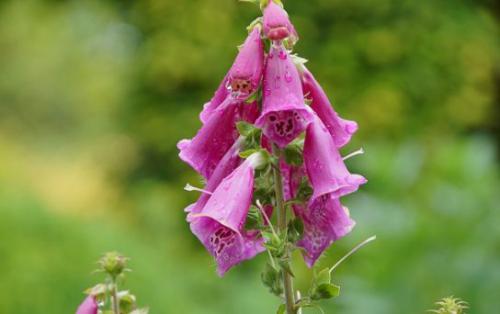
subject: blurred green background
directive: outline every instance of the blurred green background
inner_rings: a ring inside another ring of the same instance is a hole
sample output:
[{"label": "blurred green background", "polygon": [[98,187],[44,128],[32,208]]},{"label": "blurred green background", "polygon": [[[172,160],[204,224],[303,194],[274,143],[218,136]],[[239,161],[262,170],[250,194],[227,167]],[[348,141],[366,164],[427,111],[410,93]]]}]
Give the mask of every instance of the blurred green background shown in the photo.
[{"label": "blurred green background", "polygon": [[[105,251],[118,250],[131,257],[128,285],[143,305],[149,305],[153,313],[274,313],[278,303],[259,282],[265,255],[235,268],[222,279],[217,278],[213,260],[189,231],[182,209],[198,195],[181,190],[186,182],[197,183],[200,178],[177,158],[176,141],[193,136],[200,123],[197,116],[204,102],[208,100],[234,59],[237,45],[245,39],[245,26],[260,13],[256,6],[231,0],[74,0],[5,0],[0,2],[0,313],[73,313],[83,297],[82,291],[102,279],[92,272],[95,260]],[[500,313],[500,179],[498,151],[500,140],[499,4],[493,0],[422,0],[285,0],[285,4],[301,37],[295,51],[309,60],[308,65],[333,100],[341,116],[359,121],[360,130],[344,154],[363,146],[367,153],[348,162],[352,170],[366,175],[370,182],[358,193],[344,199],[358,225],[351,234],[331,247],[319,265],[329,266],[359,241],[375,233],[379,238],[340,267],[333,280],[342,286],[341,298],[323,304],[327,313],[359,314],[424,313],[439,298],[453,294],[470,302],[470,313]],[[311,274],[296,255],[299,288],[306,289]]]}]

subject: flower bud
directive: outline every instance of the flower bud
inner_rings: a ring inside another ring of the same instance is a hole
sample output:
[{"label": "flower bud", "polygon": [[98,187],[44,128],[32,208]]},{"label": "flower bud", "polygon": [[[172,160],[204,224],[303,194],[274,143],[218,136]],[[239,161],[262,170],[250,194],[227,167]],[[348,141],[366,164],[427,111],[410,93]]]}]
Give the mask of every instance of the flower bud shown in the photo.
[{"label": "flower bud", "polygon": [[116,277],[121,274],[122,274],[125,269],[128,258],[125,257],[117,252],[108,252],[103,256],[99,262],[102,271],[107,272],[111,277]]}]

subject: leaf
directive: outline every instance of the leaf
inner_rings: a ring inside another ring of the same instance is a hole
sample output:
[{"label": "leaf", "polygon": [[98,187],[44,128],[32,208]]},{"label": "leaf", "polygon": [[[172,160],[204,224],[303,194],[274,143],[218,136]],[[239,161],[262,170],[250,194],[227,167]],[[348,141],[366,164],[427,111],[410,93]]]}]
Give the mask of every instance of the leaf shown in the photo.
[{"label": "leaf", "polygon": [[302,148],[299,144],[293,143],[285,147],[284,151],[284,155],[286,163],[295,166],[299,166],[303,164],[303,159]]},{"label": "leaf", "polygon": [[285,304],[281,304],[278,309],[277,312],[277,314],[284,314],[286,310],[286,306]]},{"label": "leaf", "polygon": [[311,299],[316,300],[324,299],[328,299],[339,296],[340,292],[340,287],[336,285],[328,283],[329,284],[322,284],[318,286],[313,289],[313,294],[311,295]]},{"label": "leaf", "polygon": [[261,274],[261,279],[264,285],[269,288],[270,292],[278,296],[280,296],[283,291],[281,287],[282,287],[281,280],[282,276],[280,271],[272,266],[270,263],[266,263],[265,269],[264,270]]}]

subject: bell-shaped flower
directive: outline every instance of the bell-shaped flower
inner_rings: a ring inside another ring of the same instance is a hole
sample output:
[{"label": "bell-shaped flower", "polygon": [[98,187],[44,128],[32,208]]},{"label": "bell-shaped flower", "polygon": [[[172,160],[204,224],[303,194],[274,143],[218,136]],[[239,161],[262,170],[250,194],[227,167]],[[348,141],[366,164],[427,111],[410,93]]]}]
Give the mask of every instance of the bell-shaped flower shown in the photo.
[{"label": "bell-shaped flower", "polygon": [[200,114],[200,118],[203,123],[206,123],[211,115],[222,103],[228,96],[238,100],[244,100],[258,89],[261,81],[264,65],[264,52],[263,43],[261,39],[261,31],[260,27],[254,27],[241,47],[237,56],[231,68],[224,79],[219,86],[214,96],[211,101],[205,104],[203,110]]},{"label": "bell-shaped flower", "polygon": [[234,143],[238,135],[236,124],[239,114],[240,107],[238,103],[228,97],[221,106],[217,110],[213,112],[210,118],[201,128],[193,139],[189,140],[181,140],[177,145],[180,151],[179,156],[183,161],[187,163],[208,180],[222,158],[228,150]]},{"label": "bell-shaped flower", "polygon": [[188,206],[185,210],[188,214],[187,220],[190,221],[192,220],[192,215],[200,213],[201,211],[208,201],[214,190],[218,187],[222,180],[234,171],[239,165],[241,161],[239,154],[241,146],[244,142],[244,138],[239,138],[233,145],[226,153],[217,166],[214,171],[210,178],[207,182],[202,193],[196,202]]},{"label": "bell-shaped flower", "polygon": [[308,205],[307,207],[302,205],[294,205],[294,214],[302,219],[304,226],[303,238],[296,244],[304,249],[303,253],[304,259],[308,267],[312,267],[321,254],[335,241],[344,236],[351,231],[356,223],[351,219],[347,208],[343,207],[338,199],[334,198],[330,195],[324,195]]},{"label": "bell-shaped flower", "polygon": [[343,119],[339,117],[332,107],[324,91],[308,69],[303,66],[302,79],[304,94],[307,97],[312,99],[310,106],[322,121],[331,135],[337,147],[341,147],[349,142],[353,134],[357,131],[358,127],[357,123],[353,121]]},{"label": "bell-shaped flower", "polygon": [[265,36],[271,40],[282,40],[286,38],[291,38],[292,42],[296,42],[298,38],[297,33],[293,25],[290,21],[289,17],[287,13],[281,5],[274,2],[274,0],[269,0],[268,5],[264,8],[263,15],[263,20],[264,32]]},{"label": "bell-shaped flower", "polygon": [[76,312],[76,314],[97,314],[98,312],[98,306],[96,301],[94,297],[90,295],[88,296],[87,296],[85,300],[81,303]]},{"label": "bell-shaped flower", "polygon": [[254,153],[219,184],[199,214],[192,214],[191,230],[204,245],[211,255],[215,258],[217,265],[217,272],[221,276],[231,267],[245,260],[250,259],[259,253],[265,250],[262,239],[257,232],[249,232],[243,229],[252,200],[255,168],[262,164],[262,157],[260,153]]},{"label": "bell-shaped flower", "polygon": [[313,194],[310,201],[312,203],[321,197],[326,195],[330,195],[334,198],[338,198],[342,196],[356,191],[360,185],[368,182],[363,176],[349,173],[337,148],[329,132],[319,118],[315,117],[313,121],[307,128],[304,146],[304,162],[309,180],[313,189]]},{"label": "bell-shaped flower", "polygon": [[263,90],[263,111],[257,120],[256,125],[261,128],[266,136],[280,147],[284,147],[301,133],[312,119],[312,114],[306,106],[304,102],[303,93],[301,84],[299,74],[287,50],[280,44],[273,44],[267,58],[267,62],[264,75]]}]

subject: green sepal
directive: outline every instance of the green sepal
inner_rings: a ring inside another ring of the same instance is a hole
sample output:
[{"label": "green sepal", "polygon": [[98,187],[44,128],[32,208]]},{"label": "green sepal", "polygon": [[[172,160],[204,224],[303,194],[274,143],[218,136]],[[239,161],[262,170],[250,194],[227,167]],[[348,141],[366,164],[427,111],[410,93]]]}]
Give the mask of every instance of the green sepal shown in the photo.
[{"label": "green sepal", "polygon": [[240,121],[235,124],[240,135],[243,136],[247,137],[249,136],[258,129],[250,123],[244,121]]},{"label": "green sepal", "polygon": [[317,286],[319,286],[323,284],[330,284],[331,280],[330,270],[329,268],[325,268],[315,275],[314,281],[314,285]]},{"label": "green sepal", "polygon": [[339,296],[340,292],[340,286],[335,285],[330,283],[325,283],[313,288],[313,292],[310,297],[313,300],[328,299]]},{"label": "green sepal", "polygon": [[300,218],[296,217],[288,222],[288,240],[293,243],[294,243],[301,239],[303,234],[304,228],[303,222]]},{"label": "green sepal", "polygon": [[261,229],[263,225],[262,216],[261,217],[260,211],[256,206],[252,205],[249,209],[245,223],[245,229],[248,230],[259,230]]},{"label": "green sepal", "polygon": [[119,296],[119,303],[120,313],[129,313],[136,309],[136,297],[130,293],[126,292],[125,294]]},{"label": "green sepal", "polygon": [[259,149],[249,149],[245,150],[239,153],[239,155],[240,157],[245,159],[252,155],[253,154],[259,152]]}]

